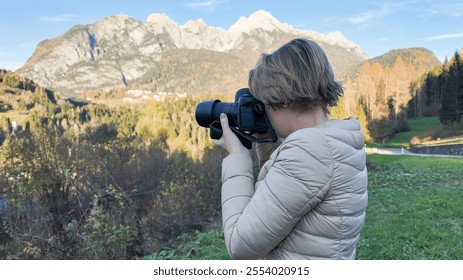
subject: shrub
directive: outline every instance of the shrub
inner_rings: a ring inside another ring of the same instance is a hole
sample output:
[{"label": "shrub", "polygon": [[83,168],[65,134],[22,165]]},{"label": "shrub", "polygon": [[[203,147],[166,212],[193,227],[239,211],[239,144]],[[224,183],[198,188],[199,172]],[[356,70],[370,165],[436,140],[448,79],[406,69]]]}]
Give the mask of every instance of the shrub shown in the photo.
[{"label": "shrub", "polygon": [[[173,152],[166,150],[165,139],[143,139],[133,132],[137,121],[136,114],[127,110],[114,110],[102,107],[85,107],[81,109],[62,108],[58,113],[35,113],[30,115],[26,129],[17,133],[9,134],[0,148],[0,193],[10,201],[12,208],[8,217],[6,232],[11,239],[0,248],[0,259],[135,259],[160,249],[169,241],[184,233],[199,230],[218,218],[220,209],[220,162],[223,154],[216,149],[206,150],[203,157],[194,159],[185,151],[180,150]],[[62,127],[64,119],[67,128]]]}]

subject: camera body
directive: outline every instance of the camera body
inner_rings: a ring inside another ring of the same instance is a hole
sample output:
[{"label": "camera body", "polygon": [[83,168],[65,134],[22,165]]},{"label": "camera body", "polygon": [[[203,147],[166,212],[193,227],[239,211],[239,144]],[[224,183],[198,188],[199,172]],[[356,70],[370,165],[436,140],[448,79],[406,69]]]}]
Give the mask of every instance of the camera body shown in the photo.
[{"label": "camera body", "polygon": [[[238,90],[235,96],[235,102],[222,102],[219,100],[212,100],[201,102],[197,105],[195,114],[196,120],[200,126],[211,128],[210,135],[212,139],[220,139],[222,135],[222,129],[220,123],[220,114],[225,113],[228,118],[230,128],[238,137],[245,147],[249,149],[252,147],[252,142],[260,143],[269,142],[277,142],[277,136],[265,112],[265,105],[260,101],[254,98],[248,88],[243,88]],[[258,138],[252,135],[255,134],[269,134],[270,140]]]}]

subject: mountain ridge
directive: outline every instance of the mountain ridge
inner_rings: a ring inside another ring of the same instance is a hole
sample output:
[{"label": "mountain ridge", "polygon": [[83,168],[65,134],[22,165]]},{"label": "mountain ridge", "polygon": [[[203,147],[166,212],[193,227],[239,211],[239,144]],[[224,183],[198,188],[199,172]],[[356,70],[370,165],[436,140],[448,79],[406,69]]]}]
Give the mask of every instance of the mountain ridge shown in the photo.
[{"label": "mountain ridge", "polygon": [[[247,75],[261,53],[271,52],[293,38],[302,37],[314,40],[324,49],[336,74],[366,61],[366,56],[357,44],[348,40],[338,31],[324,35],[315,31],[298,29],[288,24],[279,21],[266,11],[259,10],[247,17],[241,17],[227,30],[219,27],[209,26],[202,19],[190,20],[183,24],[178,24],[165,14],[159,13],[150,14],[144,22],[123,14],[105,17],[93,24],[74,26],[61,36],[40,42],[33,54],[23,67],[17,70],[20,75],[33,80],[39,84],[56,91],[63,97],[77,97],[86,91],[99,90],[110,90],[116,88],[143,88],[155,91],[165,91],[195,94],[204,93],[227,93],[234,92],[238,86],[246,85]],[[186,67],[192,75],[181,73]],[[206,58],[214,57],[220,64]],[[222,83],[227,86],[220,87],[216,83]],[[180,57],[182,62],[173,62]]]},{"label": "mountain ridge", "polygon": [[415,47],[411,48],[392,49],[385,53],[381,55],[372,58],[368,60],[371,63],[379,63],[385,66],[391,66],[399,56],[407,63],[412,63],[415,61],[419,61],[425,64],[423,65],[428,68],[441,63],[432,51],[426,48],[420,47]]},{"label": "mountain ridge", "polygon": [[383,54],[369,59],[357,65],[352,66],[344,70],[339,76],[343,79],[355,79],[355,77],[366,63],[371,64],[369,65],[378,64],[384,68],[392,68],[396,62],[399,57],[406,64],[412,65],[417,71],[421,66],[427,71],[433,67],[442,65],[442,64],[432,51],[426,48],[420,47],[409,48],[393,49]]}]

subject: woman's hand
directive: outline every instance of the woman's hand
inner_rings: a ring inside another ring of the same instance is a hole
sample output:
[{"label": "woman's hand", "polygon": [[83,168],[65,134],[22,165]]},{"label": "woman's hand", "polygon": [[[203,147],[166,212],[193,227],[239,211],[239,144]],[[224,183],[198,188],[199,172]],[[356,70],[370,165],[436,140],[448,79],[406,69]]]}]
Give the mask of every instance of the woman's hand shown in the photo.
[{"label": "woman's hand", "polygon": [[214,141],[215,145],[216,145],[222,148],[230,154],[235,153],[237,153],[248,152],[248,151],[242,144],[238,138],[232,131],[229,126],[228,121],[228,119],[225,113],[220,114],[220,119],[223,133],[221,138],[217,140]]}]

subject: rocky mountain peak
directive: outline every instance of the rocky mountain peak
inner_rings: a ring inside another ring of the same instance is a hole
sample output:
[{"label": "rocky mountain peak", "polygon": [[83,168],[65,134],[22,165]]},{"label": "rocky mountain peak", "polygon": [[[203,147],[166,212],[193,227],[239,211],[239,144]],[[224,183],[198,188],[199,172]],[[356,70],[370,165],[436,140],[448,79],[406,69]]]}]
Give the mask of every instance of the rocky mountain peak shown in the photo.
[{"label": "rocky mountain peak", "polygon": [[95,26],[113,30],[116,29],[125,29],[133,25],[137,25],[140,21],[137,20],[124,14],[119,14],[117,15],[109,16],[102,19],[96,23],[95,22]]},{"label": "rocky mountain peak", "polygon": [[252,14],[248,17],[243,16],[233,25],[229,29],[230,32],[237,33],[250,33],[252,30],[259,29],[266,31],[278,30],[289,31],[293,29],[290,25],[281,23],[270,14],[266,11],[262,10],[258,10]]},{"label": "rocky mountain peak", "polygon": [[149,15],[146,22],[144,25],[148,31],[147,33],[152,37],[152,41],[157,42],[160,48],[162,49],[166,46],[170,46],[174,47],[173,41],[180,41],[181,32],[178,24],[165,14],[155,13]]},{"label": "rocky mountain peak", "polygon": [[209,27],[205,22],[203,19],[199,19],[195,20],[191,20],[187,21],[188,22],[181,26],[183,29],[187,29],[193,32],[195,32],[197,33],[206,31]]},{"label": "rocky mountain peak", "polygon": [[161,13],[153,13],[149,15],[146,20],[147,23],[165,24],[167,25],[172,24],[176,24],[167,14]]},{"label": "rocky mountain peak", "polygon": [[[332,62],[335,71],[363,61],[362,53],[359,47],[352,42],[347,41],[339,31],[325,35],[309,30],[300,30],[279,21],[266,11],[260,10],[247,17],[242,17],[227,30],[221,28],[209,26],[201,19],[191,20],[182,25],[177,24],[167,14],[155,13],[148,16],[145,22],[123,15],[105,17],[94,24],[76,26],[61,36],[41,42],[28,62],[18,72],[23,76],[33,80],[39,84],[60,92],[62,96],[77,96],[87,90],[108,90],[118,87],[147,87],[151,90],[170,90],[174,92],[208,92],[217,87],[217,81],[205,79],[206,83],[197,83],[204,78],[196,77],[193,81],[192,76],[181,73],[186,66],[205,76],[218,75],[222,77],[240,77],[240,79],[229,83],[229,88],[219,87],[219,90],[227,91],[246,80],[250,65],[254,64],[260,53],[270,52],[292,38],[303,37],[317,41],[325,51]],[[180,59],[182,63],[178,63],[175,59]],[[168,67],[178,67],[173,70]],[[210,61],[211,56],[216,60]]]},{"label": "rocky mountain peak", "polygon": [[178,27],[177,23],[172,20],[168,15],[161,13],[153,13],[148,16],[145,24],[154,28],[153,31],[162,31],[163,29],[168,31],[168,32],[173,30],[178,29]]}]

